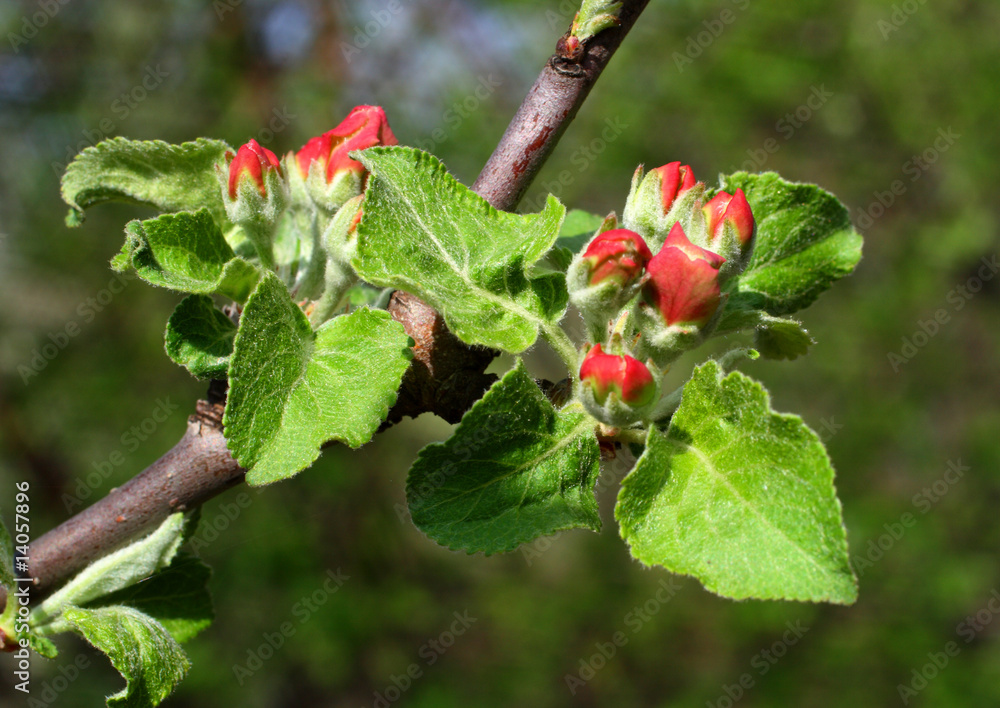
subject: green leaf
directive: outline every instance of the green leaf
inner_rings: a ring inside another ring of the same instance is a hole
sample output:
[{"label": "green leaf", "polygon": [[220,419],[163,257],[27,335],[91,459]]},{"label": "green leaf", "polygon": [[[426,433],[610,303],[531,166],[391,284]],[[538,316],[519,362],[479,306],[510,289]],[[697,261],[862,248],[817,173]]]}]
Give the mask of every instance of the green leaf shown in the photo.
[{"label": "green leaf", "polygon": [[169,565],[183,542],[187,521],[185,514],[177,512],[171,515],[151,534],[92,563],[56,592],[51,595],[32,611],[29,621],[32,627],[48,634],[66,630],[61,621],[65,608],[72,605],[82,605],[139,582]]},{"label": "green leaf", "polygon": [[409,366],[411,342],[402,327],[386,311],[362,309],[326,322],[314,333],[300,308],[291,299],[286,288],[274,274],[268,272],[248,299],[236,338],[229,371],[230,385],[224,417],[227,442],[236,459],[248,469],[247,480],[252,484],[264,484],[287,478],[312,464],[324,443],[335,438],[355,448],[370,440],[394,403],[403,374]]},{"label": "green leaf", "polygon": [[540,326],[552,325],[563,316],[568,298],[563,275],[553,272],[529,278],[528,269],[550,249],[558,235],[566,209],[551,195],[542,213],[525,215],[500,212],[448,174],[443,164],[432,155],[411,148],[377,147],[355,155],[372,172],[363,205],[364,215],[358,227],[358,251],[353,263],[360,276],[368,282],[417,294],[442,314],[450,330],[463,341],[517,353],[534,344]]},{"label": "green leaf", "polygon": [[29,631],[27,637],[30,649],[44,658],[51,659],[57,658],[58,654],[58,649],[54,643],[45,637],[39,636]]},{"label": "green leaf", "polygon": [[207,294],[217,293],[240,302],[244,301],[261,276],[256,266],[236,255],[206,208],[195,212],[181,212],[143,221],[134,220],[126,225],[126,242],[120,255],[113,262],[115,269],[122,270],[129,261],[140,276],[151,284],[183,292]]},{"label": "green leaf", "polygon": [[807,353],[808,349],[815,341],[799,322],[790,319],[767,317],[762,325],[755,331],[754,348],[764,357],[774,359],[794,359]]},{"label": "green leaf", "polygon": [[124,605],[138,610],[158,621],[180,643],[186,642],[211,624],[214,617],[211,598],[207,586],[212,570],[194,555],[181,550],[169,566],[148,578],[87,605],[88,609],[113,605]]},{"label": "green leaf", "polygon": [[744,330],[755,330],[754,348],[763,356],[774,359],[794,359],[807,353],[808,349],[815,341],[798,321],[788,318],[774,317],[759,309],[736,307],[738,308],[726,309],[713,335],[723,335]]},{"label": "green leaf", "polygon": [[753,254],[746,270],[728,284],[727,290],[732,294],[726,308],[754,307],[763,309],[773,316],[785,315],[807,307],[835,281],[851,273],[861,258],[862,238],[851,226],[848,210],[831,194],[814,185],[788,182],[774,173],[752,174],[740,172],[723,178],[722,189],[731,194],[739,187],[744,191],[758,225]]},{"label": "green leaf", "polygon": [[696,577],[711,591],[735,599],[757,598],[853,603],[857,596],[857,583],[848,564],[846,536],[833,484],[834,472],[821,441],[797,416],[774,413],[763,386],[736,371],[724,377],[718,363],[711,361],[696,369],[665,434],[651,429],[643,455],[623,482],[615,514],[633,556],[648,565],[659,564],[671,571]]},{"label": "green leaf", "polygon": [[9,589],[13,589],[16,584],[13,561],[13,543],[8,531],[3,522],[2,517],[0,517],[0,586]]},{"label": "green leaf", "polygon": [[68,608],[65,616],[75,629],[92,645],[107,655],[113,665],[126,681],[126,687],[106,700],[109,707],[152,708],[169,696],[188,671],[190,664],[182,649],[165,628],[151,617],[131,607],[109,606],[96,609]]},{"label": "green leaf", "polygon": [[594,432],[595,421],[582,411],[555,410],[519,363],[499,381],[465,415],[449,440],[424,447],[411,469],[407,481],[407,497],[413,523],[435,541],[450,548],[489,554],[509,551],[537,537],[565,529],[581,527],[600,530],[600,520],[593,490],[599,471],[599,448]]},{"label": "green leaf", "polygon": [[224,154],[231,149],[225,142],[201,138],[192,142],[174,145],[159,141],[138,141],[117,137],[85,149],[74,158],[63,175],[61,189],[63,199],[72,208],[66,219],[69,226],[77,226],[84,220],[84,210],[93,205],[112,200],[132,202],[150,206],[164,212],[191,211],[207,206],[219,224],[227,224],[219,178],[215,169],[225,167]]},{"label": "green leaf", "polygon": [[204,379],[225,379],[236,333],[237,327],[229,317],[216,308],[211,298],[206,295],[191,295],[178,304],[168,321],[165,336],[165,349],[168,356],[176,363],[187,368],[192,375]]}]

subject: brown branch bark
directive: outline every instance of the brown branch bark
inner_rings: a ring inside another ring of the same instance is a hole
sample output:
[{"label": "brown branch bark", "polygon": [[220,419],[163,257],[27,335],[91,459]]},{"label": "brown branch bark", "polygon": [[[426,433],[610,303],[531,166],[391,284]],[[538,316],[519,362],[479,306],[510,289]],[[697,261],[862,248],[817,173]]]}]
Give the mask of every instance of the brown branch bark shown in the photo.
[{"label": "brown branch bark", "polygon": [[[208,401],[200,401],[180,442],[154,464],[103,499],[34,541],[29,548],[29,576],[34,579],[33,596],[47,593],[93,561],[161,523],[171,513],[196,506],[243,480],[243,471],[226,448],[221,421],[224,391],[217,385],[210,388]],[[472,188],[498,209],[511,210],[515,208],[648,0],[624,0],[619,27],[598,34],[575,57],[568,54],[561,39],[558,51],[546,64]],[[425,412],[435,413],[455,423],[496,378],[483,372],[496,352],[466,345],[448,332],[440,315],[418,298],[397,291],[388,309],[416,342],[414,364],[405,377],[396,406],[391,410],[387,424]]]}]

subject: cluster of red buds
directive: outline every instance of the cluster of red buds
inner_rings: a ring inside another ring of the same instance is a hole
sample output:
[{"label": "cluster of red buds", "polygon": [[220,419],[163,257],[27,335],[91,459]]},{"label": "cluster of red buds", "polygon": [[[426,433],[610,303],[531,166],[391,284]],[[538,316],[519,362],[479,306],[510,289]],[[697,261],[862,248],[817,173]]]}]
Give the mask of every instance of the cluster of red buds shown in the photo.
[{"label": "cluster of red buds", "polygon": [[[263,266],[276,270],[291,288],[310,298],[330,289],[332,277],[335,290],[344,290],[353,274],[349,264],[355,246],[354,231],[360,216],[359,203],[367,178],[367,171],[349,153],[378,145],[399,144],[389,126],[384,110],[377,106],[357,106],[333,129],[308,141],[299,151],[287,154],[283,160],[253,140],[226,155],[226,165],[220,166],[219,176],[228,217],[252,244]],[[340,214],[341,209],[349,209],[351,214]],[[325,278],[326,290],[321,287]]]},{"label": "cluster of red buds", "polygon": [[[570,265],[566,278],[571,300],[583,315],[593,347],[588,349],[579,371],[586,405],[596,417],[609,424],[621,424],[629,416],[608,412],[609,399],[632,410],[632,419],[650,403],[643,397],[658,384],[651,372],[665,366],[709,335],[720,313],[724,298],[722,287],[726,279],[742,271],[750,258],[756,227],[746,196],[740,189],[733,195],[720,191],[706,200],[706,186],[696,180],[690,167],[675,161],[644,174],[637,170],[623,216],[623,228],[615,228],[618,220],[609,217],[600,231]],[[605,353],[600,344],[612,341],[617,354]]]}]

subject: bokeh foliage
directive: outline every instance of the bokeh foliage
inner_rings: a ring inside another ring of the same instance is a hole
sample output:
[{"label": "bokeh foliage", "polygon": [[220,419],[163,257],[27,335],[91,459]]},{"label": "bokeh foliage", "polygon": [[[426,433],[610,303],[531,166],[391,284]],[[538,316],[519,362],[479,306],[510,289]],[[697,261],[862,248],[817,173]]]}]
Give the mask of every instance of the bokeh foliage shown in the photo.
[{"label": "bokeh foliage", "polygon": [[[358,451],[329,450],[311,471],[271,489],[233,491],[206,506],[204,520],[225,530],[204,535],[202,555],[215,569],[216,624],[187,647],[194,665],[171,706],[369,705],[414,663],[421,674],[399,701],[418,706],[715,705],[749,673],[741,705],[891,705],[932,654],[955,640],[961,650],[915,700],[927,705],[982,706],[1000,702],[998,620],[965,642],[959,626],[999,589],[997,504],[1000,500],[998,282],[984,264],[997,255],[996,157],[1000,152],[1000,67],[995,58],[1000,6],[987,0],[904,3],[913,13],[872,0],[785,3],[654,1],[597,86],[524,203],[537,206],[550,190],[571,207],[621,211],[634,167],[683,160],[704,180],[740,168],[776,170],[789,179],[816,182],[843,199],[866,239],[862,265],[802,317],[819,344],[797,362],[753,362],[743,368],[768,384],[776,409],[798,411],[825,440],[836,468],[853,558],[874,561],[860,570],[860,601],[850,608],[720,600],[696,584],[630,562],[610,513],[616,484],[602,485],[603,533],[566,532],[521,552],[486,558],[448,552],[425,538],[402,515],[405,470],[419,447],[447,431],[438,420],[407,421]],[[162,326],[179,298],[139,283],[117,286],[106,263],[122,243],[121,223],[149,212],[119,205],[95,209],[81,230],[66,230],[58,190],[59,167],[89,141],[114,135],[181,142],[204,134],[238,144],[252,137],[280,153],[333,126],[355,103],[383,104],[400,142],[433,150],[461,180],[471,183],[570,17],[569,2],[400,2],[384,24],[386,3],[222,2],[68,3],[25,44],[0,55],[0,389],[0,491],[0,508],[9,517],[14,480],[31,479],[33,529],[40,533],[66,517],[65,495],[102,495],[162,454],[183,430],[185,414],[205,388],[163,355]],[[89,706],[120,687],[113,671],[91,652],[91,664],[54,705]],[[564,681],[619,630],[629,640],[574,696]],[[239,684],[232,670],[287,621],[295,630],[260,670]],[[17,369],[73,322],[79,330],[25,383]],[[2,34],[21,31],[40,6],[28,1],[0,6]],[[773,665],[762,653],[781,641],[788,622],[809,628]],[[476,619],[442,655],[432,647],[464,611]],[[328,569],[350,576],[335,594],[323,594]],[[56,665],[37,662],[35,688],[58,675]],[[943,481],[950,462],[969,468],[951,484]],[[157,410],[169,410],[165,423],[142,425]],[[641,622],[633,610],[646,604],[657,611]],[[68,661],[89,648],[63,646]],[[918,345],[902,364],[904,338]],[[11,670],[3,668],[0,690],[10,689]],[[314,593],[324,604],[299,604]]]}]

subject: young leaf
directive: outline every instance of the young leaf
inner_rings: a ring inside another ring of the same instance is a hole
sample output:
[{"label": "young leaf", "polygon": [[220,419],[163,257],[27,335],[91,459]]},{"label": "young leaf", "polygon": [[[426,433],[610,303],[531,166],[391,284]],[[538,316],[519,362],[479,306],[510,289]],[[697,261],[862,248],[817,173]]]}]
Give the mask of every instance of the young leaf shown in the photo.
[{"label": "young leaf", "polygon": [[151,534],[92,563],[32,611],[30,618],[31,626],[48,634],[66,630],[61,621],[65,608],[72,605],[83,605],[98,598],[134,584],[169,565],[184,540],[186,521],[184,513],[175,513],[170,516]]},{"label": "young leaf", "polygon": [[778,316],[792,313],[808,306],[835,281],[851,273],[861,258],[862,238],[852,227],[847,209],[831,194],[814,185],[788,182],[774,173],[752,174],[740,172],[723,178],[722,189],[732,194],[740,187],[745,193],[757,225],[753,254],[745,271],[726,288],[732,293],[726,309],[750,306],[765,309],[769,314]]},{"label": "young leaf", "polygon": [[384,311],[364,309],[326,321],[315,333],[276,275],[268,272],[251,295],[243,312],[229,369],[230,385],[224,417],[227,442],[236,459],[248,469],[247,480],[252,484],[264,484],[287,478],[312,464],[324,443],[335,438],[355,448],[370,440],[394,403],[400,383],[410,361],[410,341],[402,327]]},{"label": "young leaf", "polygon": [[140,276],[151,284],[183,292],[208,294],[217,293],[239,302],[244,302],[260,277],[260,272],[256,266],[235,255],[207,209],[165,215],[143,221],[134,220],[125,225],[126,241],[120,255],[112,264],[120,271],[130,262]]},{"label": "young leaf", "polygon": [[643,455],[623,482],[615,514],[633,556],[648,565],[659,564],[671,571],[696,577],[711,591],[735,599],[757,598],[853,603],[857,594],[856,581],[848,564],[846,536],[833,484],[834,473],[823,445],[798,417],[772,412],[768,395],[761,385],[736,371],[724,377],[718,363],[710,361],[696,369],[665,434],[651,429]]},{"label": "young leaf", "polygon": [[109,708],[120,706],[130,708],[153,708],[169,696],[188,671],[190,664],[182,649],[165,628],[154,619],[134,608],[122,606],[109,606],[96,609],[70,608],[65,611],[65,618],[89,643],[107,655],[113,665],[126,681],[126,687],[106,700]]},{"label": "young leaf", "polygon": [[599,470],[599,448],[594,432],[595,421],[581,411],[555,410],[519,362],[467,412],[449,440],[424,447],[411,469],[407,481],[407,497],[413,523],[435,541],[450,548],[489,554],[509,551],[537,537],[565,529],[581,527],[599,530],[600,521],[593,489]]},{"label": "young leaf", "polygon": [[788,318],[774,317],[759,309],[738,307],[731,309],[727,309],[713,334],[717,336],[745,330],[755,330],[754,346],[762,356],[774,359],[794,359],[807,353],[808,349],[815,341],[798,321]]},{"label": "young leaf", "polygon": [[763,357],[774,359],[794,359],[807,353],[808,349],[815,341],[799,322],[791,319],[770,317],[765,316],[765,322],[755,331],[754,347]]},{"label": "young leaf", "polygon": [[363,207],[364,215],[358,227],[358,251],[353,263],[360,276],[369,283],[406,290],[424,299],[442,314],[448,326],[461,340],[519,354],[534,343],[540,326],[554,324],[562,317],[568,301],[563,275],[553,272],[530,278],[527,270],[550,249],[558,235],[566,209],[551,195],[544,210],[538,214],[520,215],[496,211],[486,201],[453,178],[435,156],[410,148],[377,146],[355,155],[371,173]]},{"label": "young leaf", "polygon": [[231,319],[215,307],[211,298],[206,295],[191,295],[180,302],[169,319],[165,333],[165,349],[168,356],[176,363],[187,368],[192,375],[204,379],[225,379],[237,329]]},{"label": "young leaf", "polygon": [[181,550],[176,556],[170,566],[139,582],[86,605],[87,609],[117,605],[124,605],[136,609],[153,618],[166,628],[178,643],[186,642],[211,624],[214,617],[211,598],[207,586],[212,570],[194,555]]},{"label": "young leaf", "polygon": [[54,643],[47,638],[35,634],[30,631],[26,634],[30,649],[44,658],[51,659],[57,658],[58,654],[58,649]]},{"label": "young leaf", "polygon": [[13,544],[11,538],[7,529],[3,522],[2,517],[0,517],[0,586],[11,590],[16,584],[13,561]]},{"label": "young leaf", "polygon": [[69,226],[76,226],[83,222],[85,208],[105,201],[118,200],[148,205],[164,212],[191,211],[207,206],[219,224],[227,223],[216,166],[225,166],[224,155],[230,148],[225,142],[201,138],[195,141],[174,145],[159,141],[138,141],[117,137],[85,149],[74,158],[63,175],[61,189],[63,199],[71,208],[66,220]]}]

